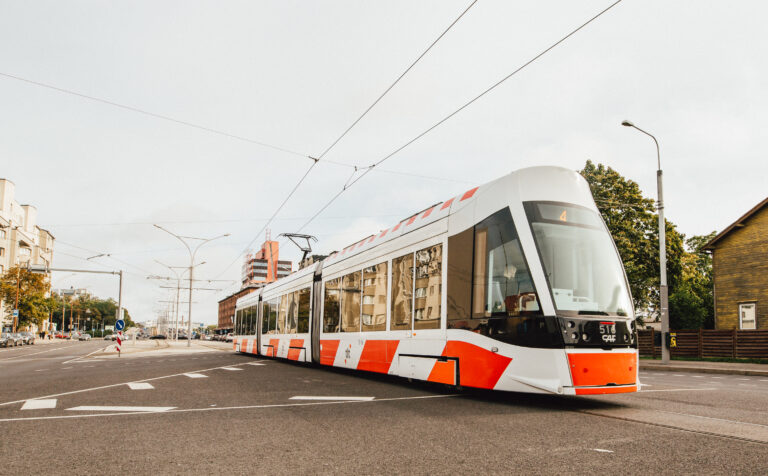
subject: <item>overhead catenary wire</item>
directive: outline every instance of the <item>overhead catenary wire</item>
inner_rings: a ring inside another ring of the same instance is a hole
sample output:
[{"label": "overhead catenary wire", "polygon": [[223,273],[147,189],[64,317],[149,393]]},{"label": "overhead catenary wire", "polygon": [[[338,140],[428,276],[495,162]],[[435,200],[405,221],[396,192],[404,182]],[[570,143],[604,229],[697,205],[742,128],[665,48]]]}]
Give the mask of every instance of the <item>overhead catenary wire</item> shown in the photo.
[{"label": "overhead catenary wire", "polygon": [[442,32],[412,63],[396,78],[394,82],[387,87],[368,108],[353,121],[351,125],[319,155],[318,159],[323,159],[361,120],[388,94],[413,67],[444,37],[475,4],[479,0],[473,0],[450,25],[442,31]]},{"label": "overhead catenary wire", "polygon": [[327,202],[305,223],[297,231],[301,231],[326,209],[347,190],[364,177],[372,170],[426,135],[489,93],[543,56],[610,10],[624,0],[616,0],[616,1],[571,31],[508,74],[446,116],[441,119],[394,150],[369,166],[357,177],[353,180],[347,180],[343,188],[339,191]]},{"label": "overhead catenary wire", "polygon": [[[449,26],[443,30],[439,36],[402,72],[394,82],[388,86],[367,109],[355,119],[351,125],[346,128],[344,132],[331,143],[317,158],[310,156],[314,161],[307,171],[268,221],[264,225],[244,251],[239,254],[217,277],[221,276],[228,271],[231,266],[237,262],[240,258],[256,241],[266,229],[275,217],[293,195],[306,178],[316,164],[322,160],[329,162],[325,157],[347,134],[353,128],[380,102],[383,97],[387,95],[414,66],[420,61],[471,8],[478,0],[473,0]],[[357,165],[334,162],[338,165],[345,165],[353,168],[353,172],[348,181],[352,179],[359,169]],[[367,168],[365,173],[371,170]],[[271,250],[270,254],[275,253]]]}]

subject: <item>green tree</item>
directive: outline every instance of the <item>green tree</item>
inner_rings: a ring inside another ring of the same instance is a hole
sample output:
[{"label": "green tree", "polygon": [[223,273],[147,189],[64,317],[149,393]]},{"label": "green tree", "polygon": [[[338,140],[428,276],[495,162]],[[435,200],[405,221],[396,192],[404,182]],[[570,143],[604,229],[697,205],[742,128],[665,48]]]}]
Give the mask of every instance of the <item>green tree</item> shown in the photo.
[{"label": "green tree", "polygon": [[707,235],[697,235],[687,239],[685,243],[687,250],[683,258],[683,267],[680,282],[670,293],[669,302],[670,324],[673,329],[683,329],[714,328],[714,302],[712,274],[712,259],[710,255],[702,251],[702,247],[717,235],[714,231]]},{"label": "green tree", "polygon": [[19,319],[17,323],[18,328],[35,324],[41,327],[44,320],[48,318],[50,309],[50,301],[46,296],[49,287],[46,275],[33,273],[17,266],[9,269],[0,278],[0,296],[5,303],[5,317],[11,319],[18,292],[18,299]]},{"label": "green tree", "polygon": [[[624,177],[612,168],[587,161],[580,173],[588,182],[597,206],[615,242],[626,272],[636,311],[648,309],[658,309],[659,297],[658,291],[659,283],[658,216],[655,212],[655,200],[644,197],[637,183]],[[666,225],[666,242],[668,283],[671,288],[677,285],[682,272],[682,262],[685,252],[683,244],[684,236],[678,232],[676,226],[667,220]]]}]

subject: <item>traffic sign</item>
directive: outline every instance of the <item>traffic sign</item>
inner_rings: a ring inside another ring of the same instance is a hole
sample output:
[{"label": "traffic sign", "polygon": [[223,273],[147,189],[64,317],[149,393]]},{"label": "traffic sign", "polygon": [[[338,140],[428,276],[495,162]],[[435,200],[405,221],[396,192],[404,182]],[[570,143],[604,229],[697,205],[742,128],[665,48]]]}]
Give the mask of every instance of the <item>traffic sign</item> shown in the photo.
[{"label": "traffic sign", "polygon": [[19,311],[18,309],[14,309],[12,313],[12,315],[15,319],[16,318],[19,316]]},{"label": "traffic sign", "polygon": [[121,331],[124,329],[125,325],[125,321],[121,319],[118,319],[115,324],[115,328],[117,331]]}]

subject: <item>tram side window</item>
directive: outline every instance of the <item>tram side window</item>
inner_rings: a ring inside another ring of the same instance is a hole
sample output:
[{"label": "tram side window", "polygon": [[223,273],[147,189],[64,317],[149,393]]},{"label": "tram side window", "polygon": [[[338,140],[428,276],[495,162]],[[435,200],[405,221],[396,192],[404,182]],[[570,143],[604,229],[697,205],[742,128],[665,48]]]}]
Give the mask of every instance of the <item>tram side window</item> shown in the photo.
[{"label": "tram side window", "polygon": [[262,310],[262,322],[261,333],[266,335],[269,331],[269,302],[263,301],[261,305],[262,307],[261,312]]},{"label": "tram side window", "polygon": [[298,318],[297,333],[304,333],[309,332],[310,301],[310,288],[305,288],[297,291],[298,299]]},{"label": "tram side window", "polygon": [[387,280],[387,262],[364,268],[363,273],[363,285],[362,308],[362,331],[386,331]]},{"label": "tram side window", "polygon": [[244,319],[243,334],[247,335],[250,334],[250,328],[252,319],[251,318],[251,308],[248,308],[244,309]]},{"label": "tram side window", "polygon": [[410,330],[411,326],[413,306],[413,268],[414,260],[413,253],[411,253],[392,260],[392,284],[391,313],[392,317],[391,330]]},{"label": "tram side window", "polygon": [[279,299],[279,305],[277,323],[277,333],[282,334],[286,333],[286,316],[288,308],[288,295],[282,295]]},{"label": "tram side window", "polygon": [[325,333],[334,333],[339,332],[340,314],[340,278],[325,281],[323,320],[324,324],[323,328]]},{"label": "tram side window", "polygon": [[540,310],[532,279],[525,260],[516,230],[509,210],[505,208],[479,223],[475,228],[475,236],[473,284],[473,318],[497,316],[519,316],[523,313],[534,313]]},{"label": "tram side window", "polygon": [[252,306],[248,309],[250,317],[249,335],[255,335],[256,328],[258,321],[257,306]]},{"label": "tram side window", "polygon": [[440,329],[442,285],[442,243],[415,252],[415,278],[414,329]]},{"label": "tram side window", "polygon": [[341,305],[342,323],[341,332],[360,332],[361,292],[361,272],[357,271],[344,276],[342,279],[342,300]]},{"label": "tram side window", "polygon": [[287,322],[286,329],[286,333],[293,334],[297,333],[297,322],[298,292],[287,293],[288,309],[286,315]]},{"label": "tram side window", "polygon": [[269,306],[270,306],[269,313],[269,334],[277,334],[277,320],[279,312],[278,313],[279,307],[279,298],[275,298],[270,301]]}]

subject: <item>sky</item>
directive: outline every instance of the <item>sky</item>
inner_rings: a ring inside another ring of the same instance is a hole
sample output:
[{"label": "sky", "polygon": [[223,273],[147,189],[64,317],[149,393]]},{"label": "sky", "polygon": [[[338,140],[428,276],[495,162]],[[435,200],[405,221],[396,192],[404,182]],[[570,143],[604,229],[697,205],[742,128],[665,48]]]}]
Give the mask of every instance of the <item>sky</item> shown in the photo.
[{"label": "sky", "polygon": [[[306,156],[317,157],[472,3],[468,0],[362,2],[358,1],[70,1],[0,0],[0,176],[16,183],[16,200],[38,207],[38,224],[55,235],[54,267],[126,271],[124,302],[136,321],[155,319],[173,292],[147,276],[171,273],[154,260],[173,266],[188,266],[191,256],[177,239],[152,226],[156,223],[180,235],[208,238],[230,234],[203,246],[196,255],[196,278],[217,280],[196,285],[219,290],[194,293],[192,320],[217,323],[217,301],[238,289],[243,251],[261,246],[263,226],[314,161]],[[723,229],[768,195],[768,93],[768,47],[763,27],[768,7],[764,2],[624,0],[578,33],[360,179],[302,231],[317,236],[316,253],[330,253],[393,224],[415,212],[520,168],[545,164],[580,170],[588,160],[608,165],[639,184],[645,196],[656,198],[656,151],[652,139],[620,124],[625,118],[655,135],[660,142],[666,216],[689,236]],[[458,22],[312,170],[269,227],[273,236],[297,230],[353,177],[354,169],[380,160],[513,71],[613,2],[604,0],[538,1],[478,0]],[[110,276],[55,272],[53,287],[87,287],[97,296],[117,298],[117,280]],[[146,114],[14,79],[9,75],[152,113]],[[291,245],[281,245],[280,259],[298,259],[301,253]],[[160,119],[159,114],[188,124]]]}]

